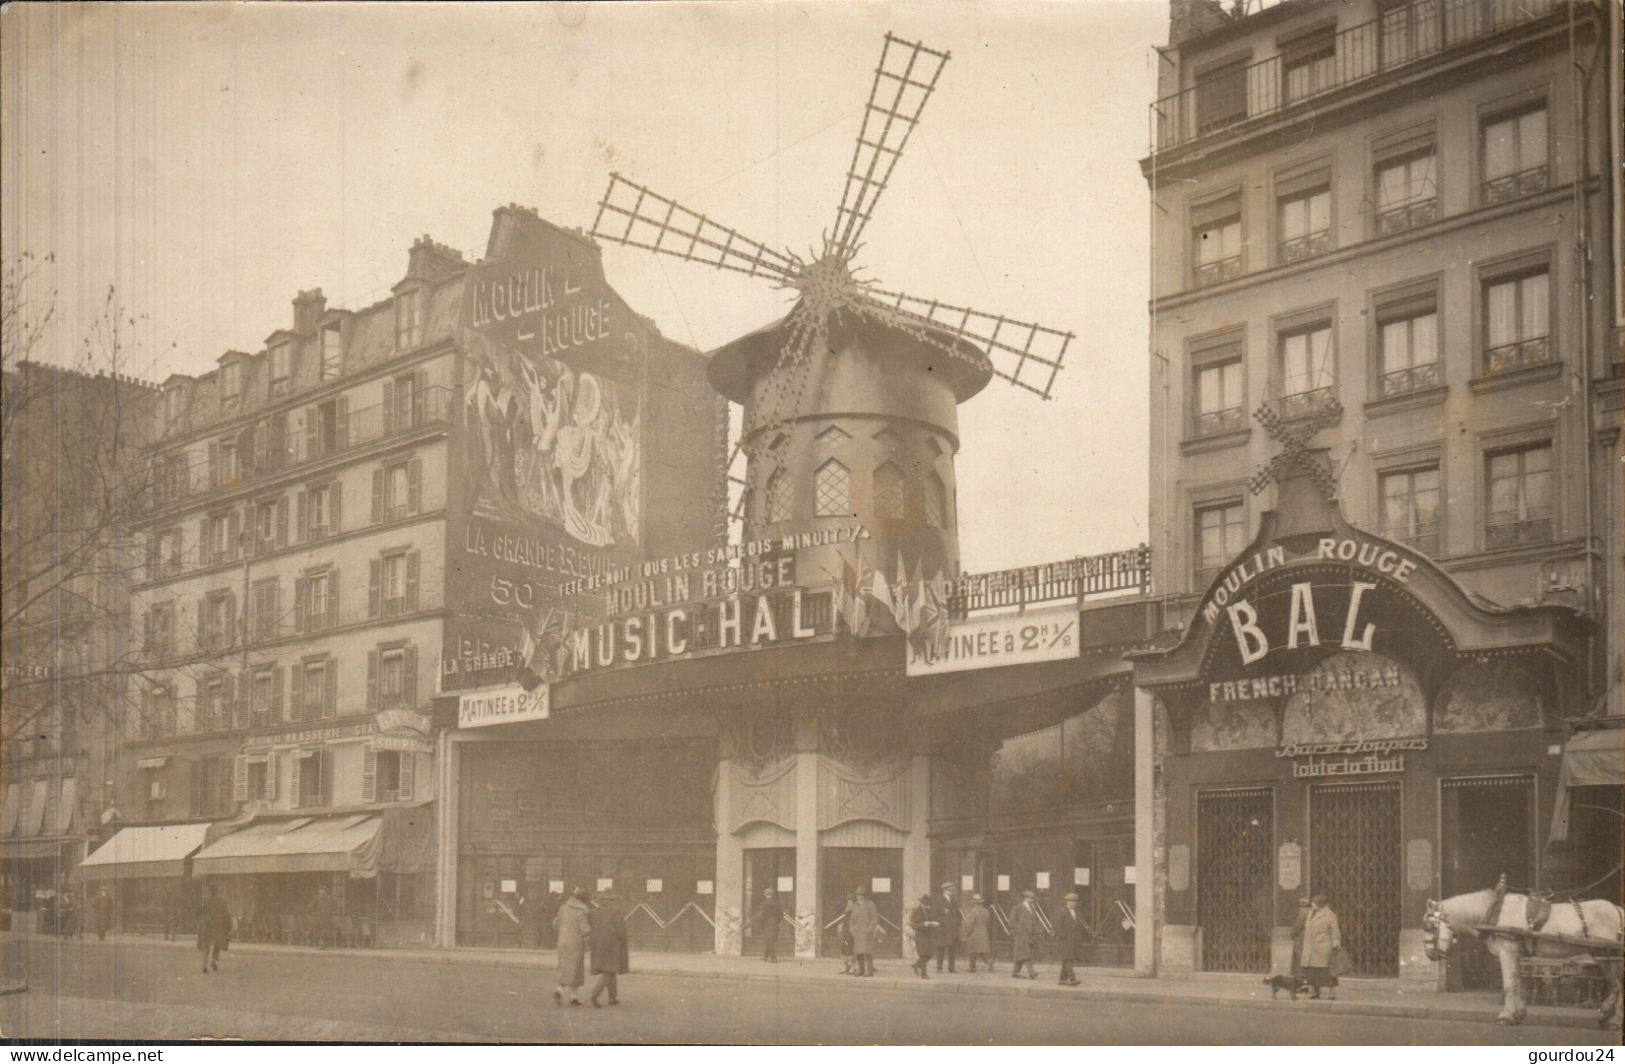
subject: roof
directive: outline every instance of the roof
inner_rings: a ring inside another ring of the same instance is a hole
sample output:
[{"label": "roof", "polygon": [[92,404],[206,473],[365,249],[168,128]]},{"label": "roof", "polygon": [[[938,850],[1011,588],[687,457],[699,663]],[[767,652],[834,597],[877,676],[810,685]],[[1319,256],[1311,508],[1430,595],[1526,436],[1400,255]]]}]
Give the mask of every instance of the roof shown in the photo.
[{"label": "roof", "polygon": [[130,878],[184,875],[184,860],[196,853],[203,844],[211,823],[202,823],[125,827],[84,860],[79,866],[87,879],[120,877]]},{"label": "roof", "polygon": [[194,857],[193,872],[197,876],[230,874],[322,872],[345,872],[368,877],[376,871],[378,852],[377,839],[381,821],[376,815],[358,814],[327,819],[296,818],[255,824],[218,840]]}]

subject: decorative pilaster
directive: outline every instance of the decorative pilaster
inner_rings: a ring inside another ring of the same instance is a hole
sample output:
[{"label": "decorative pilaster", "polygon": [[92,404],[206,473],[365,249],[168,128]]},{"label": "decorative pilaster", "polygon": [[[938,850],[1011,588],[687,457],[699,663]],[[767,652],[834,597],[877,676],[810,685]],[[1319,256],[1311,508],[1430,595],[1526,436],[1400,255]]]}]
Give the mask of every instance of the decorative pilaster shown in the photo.
[{"label": "decorative pilaster", "polygon": [[1155,763],[1154,734],[1155,700],[1149,691],[1137,687],[1134,692],[1134,722],[1135,854],[1136,876],[1134,891],[1135,926],[1134,931],[1134,964],[1136,972],[1149,975],[1154,971],[1155,924],[1154,901],[1155,866],[1154,843],[1154,767]]},{"label": "decorative pilaster", "polygon": [[724,758],[718,764],[715,797],[715,821],[718,826],[714,889],[714,950],[718,956],[739,956],[742,952],[742,931],[743,851],[730,814],[733,807],[735,787],[734,762]]}]

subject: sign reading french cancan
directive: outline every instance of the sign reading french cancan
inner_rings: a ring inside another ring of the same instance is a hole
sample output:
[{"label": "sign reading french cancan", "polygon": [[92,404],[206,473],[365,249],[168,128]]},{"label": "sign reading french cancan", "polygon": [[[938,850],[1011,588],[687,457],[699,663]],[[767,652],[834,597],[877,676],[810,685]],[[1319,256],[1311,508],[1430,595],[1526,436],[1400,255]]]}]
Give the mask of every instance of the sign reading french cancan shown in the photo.
[{"label": "sign reading french cancan", "polygon": [[517,684],[465,692],[459,695],[458,727],[467,728],[548,719],[550,711],[550,685],[544,683],[531,690]]},{"label": "sign reading french cancan", "polygon": [[906,675],[918,676],[1077,658],[1080,646],[1077,608],[1071,605],[1049,609],[951,621],[946,626],[946,632],[936,637],[909,640]]}]

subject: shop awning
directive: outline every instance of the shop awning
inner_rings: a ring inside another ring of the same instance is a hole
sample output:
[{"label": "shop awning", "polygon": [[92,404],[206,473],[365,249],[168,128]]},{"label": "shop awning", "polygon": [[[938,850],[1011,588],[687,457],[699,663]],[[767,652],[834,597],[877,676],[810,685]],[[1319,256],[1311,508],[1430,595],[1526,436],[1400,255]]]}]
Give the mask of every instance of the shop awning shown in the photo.
[{"label": "shop awning", "polygon": [[183,876],[185,859],[192,856],[203,846],[210,823],[140,826],[125,827],[85,859],[79,866],[87,880],[93,879]]},{"label": "shop awning", "polygon": [[1607,728],[1581,732],[1571,737],[1565,746],[1559,777],[1550,840],[1554,842],[1566,840],[1568,834],[1570,806],[1569,789],[1575,787],[1625,785],[1625,728]]},{"label": "shop awning", "polygon": [[197,876],[266,873],[343,872],[365,878],[377,874],[380,819],[377,815],[361,814],[323,819],[298,818],[294,820],[257,823],[220,839],[198,853],[193,862],[193,873]]},{"label": "shop awning", "polygon": [[0,860],[24,860],[60,857],[64,840],[47,838],[48,839],[8,839],[0,840]]}]

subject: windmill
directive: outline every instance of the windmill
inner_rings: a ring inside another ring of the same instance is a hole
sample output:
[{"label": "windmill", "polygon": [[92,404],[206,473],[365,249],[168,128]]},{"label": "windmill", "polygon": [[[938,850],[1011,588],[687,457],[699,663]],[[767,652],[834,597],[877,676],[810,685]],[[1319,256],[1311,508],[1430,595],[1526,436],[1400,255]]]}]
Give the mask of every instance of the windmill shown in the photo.
[{"label": "windmill", "polygon": [[806,255],[768,246],[621,175],[612,173],[590,232],[604,240],[759,278],[797,294],[787,317],[713,352],[707,376],[725,396],[745,406],[744,429],[728,465],[743,451],[749,463],[740,505],[747,535],[787,533],[861,519],[881,539],[872,562],[884,572],[897,567],[957,572],[957,539],[953,532],[952,456],[959,446],[956,407],[996,377],[1048,400],[1072,334],[1014,318],[887,289],[861,275],[854,265],[867,227],[950,56],[887,32],[833,225]]}]

